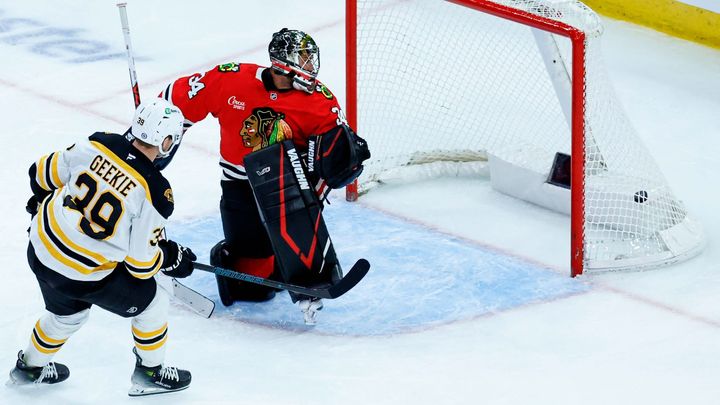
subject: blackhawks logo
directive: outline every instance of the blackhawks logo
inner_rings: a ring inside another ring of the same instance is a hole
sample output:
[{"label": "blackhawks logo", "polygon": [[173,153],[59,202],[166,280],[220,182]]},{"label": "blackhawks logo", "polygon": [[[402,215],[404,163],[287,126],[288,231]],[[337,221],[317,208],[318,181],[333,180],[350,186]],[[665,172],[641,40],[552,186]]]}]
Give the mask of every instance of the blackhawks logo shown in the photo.
[{"label": "blackhawks logo", "polygon": [[255,151],[284,140],[292,138],[292,130],[284,119],[284,114],[276,112],[272,108],[263,107],[253,109],[251,115],[246,118],[240,131],[244,146],[250,148]]}]

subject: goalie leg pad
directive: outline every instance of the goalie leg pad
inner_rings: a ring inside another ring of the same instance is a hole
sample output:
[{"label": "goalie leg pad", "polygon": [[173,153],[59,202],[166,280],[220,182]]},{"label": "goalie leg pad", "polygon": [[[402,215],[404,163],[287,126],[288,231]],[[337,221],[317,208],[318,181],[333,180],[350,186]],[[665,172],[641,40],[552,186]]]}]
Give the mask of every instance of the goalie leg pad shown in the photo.
[{"label": "goalie leg pad", "polygon": [[292,141],[287,140],[249,154],[244,161],[248,176],[263,223],[269,235],[280,271],[285,282],[308,286],[326,285],[331,284],[338,278],[340,271],[336,255],[321,213],[321,205],[313,188],[307,178],[305,166]]}]

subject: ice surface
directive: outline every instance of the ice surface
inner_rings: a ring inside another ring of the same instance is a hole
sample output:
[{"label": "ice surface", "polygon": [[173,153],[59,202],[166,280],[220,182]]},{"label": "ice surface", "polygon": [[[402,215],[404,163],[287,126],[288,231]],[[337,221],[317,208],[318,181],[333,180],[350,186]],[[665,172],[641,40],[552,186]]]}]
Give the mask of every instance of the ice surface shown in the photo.
[{"label": "ice surface", "polygon": [[[705,253],[683,264],[651,272],[623,273],[569,279],[568,218],[495,193],[482,179],[458,179],[376,188],[354,206],[335,198],[327,211],[329,228],[346,269],[357,257],[368,257],[373,267],[365,280],[340,300],[328,301],[314,330],[303,326],[300,314],[283,293],[268,304],[237,305],[204,319],[175,304],[171,312],[167,362],[193,371],[193,385],[186,391],[141,401],[160,403],[363,404],[714,404],[720,397],[720,304],[720,223],[717,176],[720,147],[720,52],[624,23],[606,21],[605,56],[620,99],[674,189],[709,235]],[[34,159],[99,130],[123,132],[133,111],[124,51],[115,1],[14,2],[0,1],[0,86],[3,151],[1,175],[6,197],[0,200],[4,234],[0,250],[5,272],[0,288],[0,361],[9,370],[43,308],[40,292],[25,260],[27,167]],[[332,0],[305,2],[286,1],[200,2],[186,0],[143,2],[130,0],[128,10],[142,97],[158,93],[170,79],[230,60],[266,63],[265,46],[272,32],[287,25],[311,32],[323,51],[320,77],[344,103],[343,2]],[[57,387],[0,388],[0,404],[36,403],[85,404],[131,402],[126,393],[133,364],[129,322],[95,308],[88,323],[70,339],[55,359],[71,367],[71,379]],[[167,175],[173,185],[177,209],[168,232],[197,250],[203,260],[221,233],[218,219],[219,173],[216,161],[218,126],[211,118],[191,129]],[[195,274],[186,282],[217,300],[212,274]]]}]

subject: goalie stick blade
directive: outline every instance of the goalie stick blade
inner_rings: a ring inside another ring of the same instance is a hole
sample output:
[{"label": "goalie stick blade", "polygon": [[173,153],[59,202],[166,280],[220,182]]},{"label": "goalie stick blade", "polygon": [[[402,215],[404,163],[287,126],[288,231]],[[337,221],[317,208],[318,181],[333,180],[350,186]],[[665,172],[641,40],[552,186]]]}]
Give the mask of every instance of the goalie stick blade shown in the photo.
[{"label": "goalie stick blade", "polygon": [[173,278],[172,280],[173,296],[199,315],[209,319],[215,309],[215,303],[211,300],[203,295],[188,287]]},{"label": "goalie stick blade", "polygon": [[353,266],[347,274],[336,284],[326,287],[305,287],[258,277],[223,268],[196,262],[193,267],[196,269],[206,271],[225,277],[232,278],[238,280],[285,290],[296,293],[318,298],[333,299],[341,296],[358,284],[367,273],[369,271],[370,265],[368,261],[364,259],[359,259]]},{"label": "goalie stick blade", "polygon": [[328,298],[336,298],[344,294],[360,282],[368,272],[370,268],[370,263],[365,259],[359,259],[352,267],[348,273],[336,284],[328,288]]}]

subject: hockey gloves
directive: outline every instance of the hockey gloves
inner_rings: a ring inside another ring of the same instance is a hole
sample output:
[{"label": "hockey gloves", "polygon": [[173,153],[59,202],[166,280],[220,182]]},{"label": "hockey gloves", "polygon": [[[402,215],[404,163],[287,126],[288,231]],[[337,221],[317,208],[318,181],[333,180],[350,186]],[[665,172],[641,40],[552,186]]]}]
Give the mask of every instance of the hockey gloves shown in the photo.
[{"label": "hockey gloves", "polygon": [[308,147],[308,171],[310,175],[317,175],[325,180],[329,188],[334,189],[342,188],[356,179],[363,171],[362,163],[371,156],[366,141],[359,137],[348,125],[340,125],[323,134],[310,137]]},{"label": "hockey gloves", "polygon": [[39,207],[40,202],[39,201],[37,197],[33,194],[28,200],[26,204],[26,212],[27,212],[33,217],[37,214]]},{"label": "hockey gloves", "polygon": [[166,276],[177,278],[183,278],[192,274],[194,267],[194,263],[197,259],[196,255],[188,248],[182,246],[173,241],[164,240],[160,240],[157,245],[163,250],[164,259],[160,269]]}]

